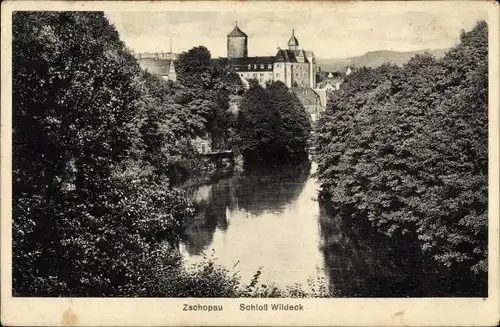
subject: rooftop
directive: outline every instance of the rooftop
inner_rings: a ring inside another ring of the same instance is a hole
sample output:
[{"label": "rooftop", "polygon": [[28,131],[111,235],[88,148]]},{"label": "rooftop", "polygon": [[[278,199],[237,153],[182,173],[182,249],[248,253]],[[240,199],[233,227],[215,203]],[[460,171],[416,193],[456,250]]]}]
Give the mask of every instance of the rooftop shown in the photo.
[{"label": "rooftop", "polygon": [[234,68],[239,71],[272,71],[272,65],[274,61],[275,57],[273,56],[256,56],[258,57],[235,58],[231,58],[229,59],[225,58],[211,59],[214,61],[218,61],[218,63],[224,65],[228,64]]},{"label": "rooftop", "polygon": [[294,34],[294,30],[292,30],[292,35],[288,42],[288,46],[291,46],[298,47],[299,45],[298,39],[296,38]]},{"label": "rooftop", "polygon": [[259,64],[273,64],[275,57],[273,56],[257,56],[255,57],[237,58],[233,58],[229,59],[229,63],[233,65],[238,65]]},{"label": "rooftop", "polygon": [[247,37],[247,35],[237,26],[237,22],[236,25],[232,31],[227,35],[230,37]]},{"label": "rooftop", "polygon": [[302,57],[303,58],[303,62],[307,63],[309,62],[307,58],[306,53],[302,50],[301,50],[280,49],[276,55],[275,61],[278,62],[299,62],[298,58]]},{"label": "rooftop", "polygon": [[139,65],[140,65],[142,69],[146,70],[152,74],[157,75],[163,76],[167,76],[169,72],[170,68],[171,60],[165,59],[144,58],[139,60]]}]

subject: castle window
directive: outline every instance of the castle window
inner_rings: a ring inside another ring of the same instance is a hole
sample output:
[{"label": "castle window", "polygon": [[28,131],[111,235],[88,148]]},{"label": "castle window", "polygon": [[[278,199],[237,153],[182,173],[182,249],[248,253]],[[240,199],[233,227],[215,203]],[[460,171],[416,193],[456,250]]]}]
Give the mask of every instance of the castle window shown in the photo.
[{"label": "castle window", "polygon": [[249,70],[251,70],[251,64],[249,64],[248,67]]},{"label": "castle window", "polygon": [[270,63],[268,66],[268,69],[272,69],[272,65]]},{"label": "castle window", "polygon": [[254,69],[257,69],[257,65],[255,63],[254,65]]},{"label": "castle window", "polygon": [[264,75],[264,73],[260,73],[260,76],[263,77]]},{"label": "castle window", "polygon": [[264,69],[264,65],[262,63],[260,66],[260,69]]},{"label": "castle window", "polygon": [[280,77],[280,73],[276,73],[276,77],[279,78]]},{"label": "castle window", "polygon": [[255,73],[254,72],[253,77],[257,77],[257,73]]}]

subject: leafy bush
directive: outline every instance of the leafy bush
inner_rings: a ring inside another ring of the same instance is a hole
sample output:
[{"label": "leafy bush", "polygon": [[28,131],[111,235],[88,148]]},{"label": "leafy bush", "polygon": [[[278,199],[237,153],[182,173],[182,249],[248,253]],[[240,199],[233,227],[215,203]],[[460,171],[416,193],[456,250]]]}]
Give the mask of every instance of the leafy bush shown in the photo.
[{"label": "leafy bush", "polygon": [[263,298],[323,298],[340,297],[340,293],[333,290],[329,290],[328,283],[324,278],[319,277],[315,280],[308,280],[306,289],[304,289],[302,285],[298,283],[281,288],[273,283],[262,284],[258,285],[258,280],[260,276],[260,269],[254,276],[251,282],[244,287],[240,292],[240,297]]},{"label": "leafy bush", "polygon": [[194,265],[186,268],[166,285],[167,296],[178,297],[238,297],[239,277],[235,274],[230,274],[229,270],[211,261]]},{"label": "leafy bush", "polygon": [[208,257],[205,255],[203,260],[199,263],[186,267],[177,274],[165,274],[165,279],[161,282],[161,286],[164,290],[161,296],[182,297],[230,297],[265,298],[303,298],[326,297],[338,297],[340,293],[328,290],[328,283],[322,278],[317,278],[317,280],[309,280],[307,288],[304,291],[302,284],[296,284],[288,286],[284,288],[278,286],[273,283],[259,283],[261,274],[261,269],[257,270],[250,281],[247,283],[243,282],[237,271],[232,271],[216,263],[215,257]]}]

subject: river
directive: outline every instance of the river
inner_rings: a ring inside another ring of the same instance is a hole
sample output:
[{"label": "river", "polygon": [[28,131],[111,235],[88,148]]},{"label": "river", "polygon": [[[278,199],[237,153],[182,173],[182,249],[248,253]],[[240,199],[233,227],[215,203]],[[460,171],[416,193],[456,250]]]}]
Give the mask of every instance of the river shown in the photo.
[{"label": "river", "polygon": [[260,282],[270,282],[283,288],[296,283],[307,286],[309,280],[325,279],[330,288],[340,292],[341,296],[355,297],[456,296],[483,296],[487,293],[483,277],[466,277],[462,274],[451,274],[449,270],[436,265],[434,261],[422,255],[416,243],[409,240],[394,240],[378,233],[365,224],[353,224],[347,219],[335,216],[325,205],[318,204],[317,195],[319,185],[313,175],[317,164],[313,164],[271,172],[262,170],[249,173],[240,172],[206,185],[185,188],[186,193],[195,206],[195,217],[185,224],[181,246],[181,252],[188,265],[212,256],[221,265],[239,272],[243,282],[248,282],[260,267],[262,272]]}]

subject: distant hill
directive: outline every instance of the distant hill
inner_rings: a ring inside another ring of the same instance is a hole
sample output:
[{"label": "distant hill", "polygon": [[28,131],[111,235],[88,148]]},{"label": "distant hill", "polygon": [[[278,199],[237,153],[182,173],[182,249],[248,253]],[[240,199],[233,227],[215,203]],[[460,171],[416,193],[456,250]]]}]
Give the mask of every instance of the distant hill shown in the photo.
[{"label": "distant hill", "polygon": [[374,51],[365,53],[364,55],[342,59],[335,59],[317,58],[317,63],[321,68],[322,71],[338,71],[342,72],[346,70],[348,66],[363,67],[363,66],[375,68],[387,62],[401,66],[408,61],[414,56],[418,54],[428,53],[440,59],[450,49],[431,49],[429,50],[423,50],[407,52],[385,51]]}]

